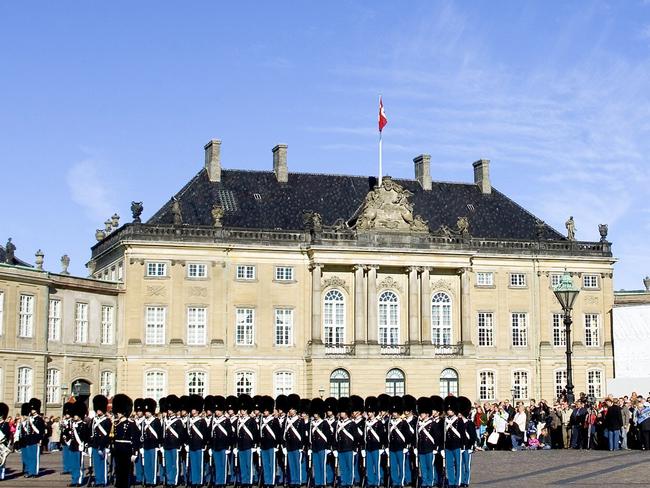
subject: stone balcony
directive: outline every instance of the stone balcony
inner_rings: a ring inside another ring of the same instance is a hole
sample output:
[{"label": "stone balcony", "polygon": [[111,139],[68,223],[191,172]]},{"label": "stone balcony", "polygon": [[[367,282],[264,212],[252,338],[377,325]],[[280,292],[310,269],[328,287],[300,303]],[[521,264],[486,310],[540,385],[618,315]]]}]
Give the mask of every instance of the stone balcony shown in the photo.
[{"label": "stone balcony", "polygon": [[309,342],[306,348],[306,356],[320,358],[338,357],[361,358],[410,357],[408,358],[450,358],[463,356],[463,343],[451,344],[413,343],[407,344],[377,344],[363,343],[333,344],[313,343]]}]

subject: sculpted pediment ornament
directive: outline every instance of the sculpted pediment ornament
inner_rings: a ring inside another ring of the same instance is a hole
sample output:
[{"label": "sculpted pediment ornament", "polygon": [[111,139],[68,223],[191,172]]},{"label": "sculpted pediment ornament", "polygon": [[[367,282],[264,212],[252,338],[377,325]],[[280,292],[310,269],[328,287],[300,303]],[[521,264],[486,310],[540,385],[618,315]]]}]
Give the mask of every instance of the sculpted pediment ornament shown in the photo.
[{"label": "sculpted pediment ornament", "polygon": [[322,280],[322,287],[325,288],[329,287],[342,288],[347,291],[349,291],[346,281],[341,278],[337,276],[332,276]]},{"label": "sculpted pediment ornament", "polygon": [[413,214],[413,204],[408,200],[413,194],[399,185],[389,177],[384,177],[381,186],[376,187],[366,195],[364,202],[356,216],[356,221],[352,227],[358,230],[377,230],[411,232],[429,232],[428,223],[421,216]]},{"label": "sculpted pediment ornament", "polygon": [[388,276],[382,280],[378,283],[378,289],[393,289],[397,290],[401,293],[403,291],[402,287],[392,276]]},{"label": "sculpted pediment ornament", "polygon": [[432,281],[430,286],[432,291],[441,290],[445,290],[451,292],[453,292],[453,287],[451,283],[447,280],[443,279],[439,279],[435,281]]}]

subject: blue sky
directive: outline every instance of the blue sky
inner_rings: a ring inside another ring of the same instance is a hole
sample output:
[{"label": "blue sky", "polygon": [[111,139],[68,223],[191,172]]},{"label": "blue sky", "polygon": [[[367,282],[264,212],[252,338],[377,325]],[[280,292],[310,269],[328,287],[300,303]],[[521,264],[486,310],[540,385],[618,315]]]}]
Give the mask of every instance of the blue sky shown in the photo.
[{"label": "blue sky", "polygon": [[377,94],[382,92],[389,122],[384,139],[384,172],[400,177],[413,177],[412,157],[430,152],[434,180],[472,181],[472,161],[490,158],[493,185],[562,232],[568,215],[575,217],[578,240],[598,240],[597,224],[607,222],[617,258],[615,287],[637,290],[650,270],[648,239],[650,232],[650,129],[650,1],[621,2],[370,1],[292,2],[1,2],[0,7],[0,242],[12,235],[20,257],[31,262],[38,247],[46,253],[46,268],[58,272],[60,255],[69,253],[74,273],[84,273],[95,231],[114,211],[130,221],[130,201],[143,199],[146,219],[203,166],[203,145],[212,137],[222,138],[222,163],[229,168],[271,169],[271,148],[278,143],[289,144],[289,171],[376,174],[377,161]]}]

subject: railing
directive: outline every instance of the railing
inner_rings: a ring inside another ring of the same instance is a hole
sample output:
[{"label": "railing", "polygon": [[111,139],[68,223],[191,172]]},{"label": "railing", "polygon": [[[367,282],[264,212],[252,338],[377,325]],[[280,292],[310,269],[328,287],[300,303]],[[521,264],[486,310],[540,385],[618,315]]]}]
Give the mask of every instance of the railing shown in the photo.
[{"label": "railing", "polygon": [[428,344],[424,346],[424,352],[425,356],[430,354],[435,357],[440,356],[462,356],[463,352],[463,343],[458,343],[456,344]]},{"label": "railing", "polygon": [[355,355],[355,344],[342,344],[340,343],[336,344],[328,343],[324,344],[325,351],[325,355],[332,356],[351,356]]},{"label": "railing", "polygon": [[380,355],[402,356],[406,356],[410,355],[410,346],[407,344],[380,344]]}]

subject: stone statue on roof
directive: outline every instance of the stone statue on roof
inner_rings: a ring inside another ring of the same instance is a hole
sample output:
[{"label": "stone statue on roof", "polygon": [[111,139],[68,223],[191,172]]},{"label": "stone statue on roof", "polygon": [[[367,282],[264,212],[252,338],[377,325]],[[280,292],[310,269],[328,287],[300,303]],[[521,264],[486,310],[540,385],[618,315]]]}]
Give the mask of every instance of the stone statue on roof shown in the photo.
[{"label": "stone statue on roof", "polygon": [[143,211],[143,203],[141,200],[140,202],[132,201],[131,204],[131,209],[133,221],[133,223],[141,223],[141,215]]},{"label": "stone statue on roof", "polygon": [[13,238],[9,237],[7,243],[5,247],[5,262],[8,264],[14,264],[16,246],[12,243],[12,239]]},{"label": "stone statue on roof", "polygon": [[180,203],[176,197],[173,197],[172,200],[171,208],[171,212],[173,217],[173,224],[176,225],[182,225],[183,221],[182,220],[182,215],[181,210]]},{"label": "stone statue on roof", "polygon": [[223,226],[222,221],[222,219],[224,215],[224,210],[222,206],[218,204],[214,204],[212,208],[211,213],[213,221],[213,224],[214,228],[220,228]]},{"label": "stone statue on roof", "polygon": [[577,229],[576,230],[575,223],[572,215],[568,219],[565,224],[567,231],[567,239],[571,241],[575,241],[575,233]]}]

